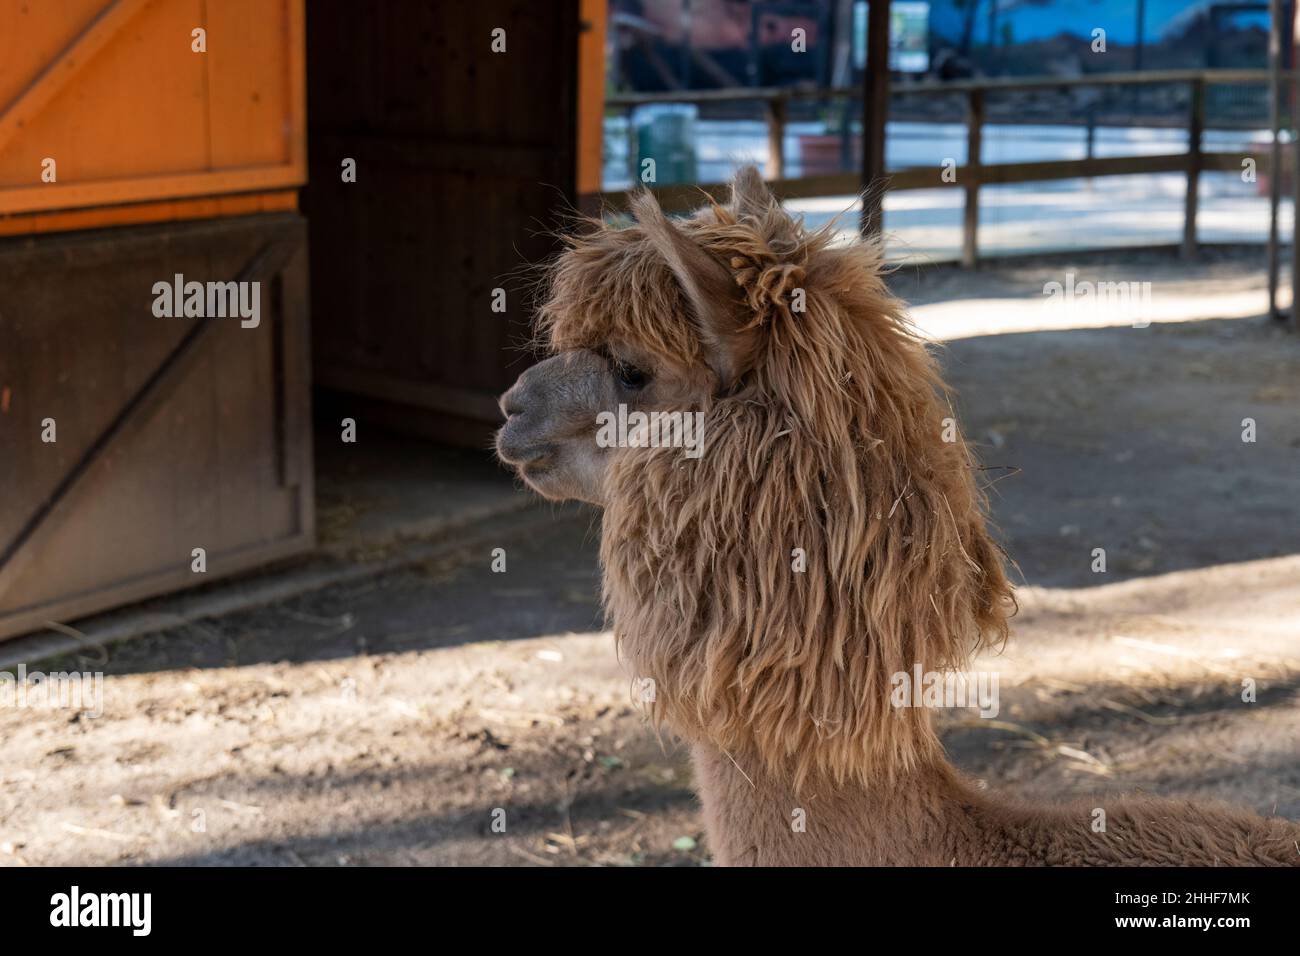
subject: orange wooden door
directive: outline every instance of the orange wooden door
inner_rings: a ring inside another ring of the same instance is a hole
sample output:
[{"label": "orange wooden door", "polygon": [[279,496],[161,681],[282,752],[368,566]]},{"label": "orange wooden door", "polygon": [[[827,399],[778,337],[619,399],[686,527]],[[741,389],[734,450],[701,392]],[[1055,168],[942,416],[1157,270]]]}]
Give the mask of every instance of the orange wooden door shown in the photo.
[{"label": "orange wooden door", "polygon": [[[305,136],[304,9],[299,0],[0,0],[0,217],[297,189],[306,178]],[[110,222],[156,220],[142,205],[140,217],[118,214]],[[204,30],[205,52],[195,52],[195,30]],[[222,205],[209,203],[210,214],[221,214]]]}]

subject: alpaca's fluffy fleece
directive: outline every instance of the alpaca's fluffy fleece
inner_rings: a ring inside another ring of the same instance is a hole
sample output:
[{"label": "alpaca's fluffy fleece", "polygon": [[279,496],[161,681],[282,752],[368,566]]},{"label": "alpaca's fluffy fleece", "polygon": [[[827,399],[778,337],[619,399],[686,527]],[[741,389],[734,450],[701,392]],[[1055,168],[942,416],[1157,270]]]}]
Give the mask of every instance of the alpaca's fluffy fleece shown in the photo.
[{"label": "alpaca's fluffy fleece", "polygon": [[[878,244],[836,244],[830,231],[807,232],[769,199],[707,209],[675,226],[651,215],[624,229],[596,225],[571,243],[551,270],[542,326],[554,350],[627,342],[683,371],[705,366],[711,335],[664,256],[662,229],[676,229],[706,249],[734,280],[735,338],[742,357],[737,383],[723,394],[698,399],[706,416],[704,457],[689,461],[678,448],[620,449],[610,467],[602,537],[605,600],[620,647],[638,677],[655,680],[655,713],[678,732],[728,751],[756,754],[771,769],[798,781],[815,777],[860,781],[892,775],[937,756],[938,742],[923,708],[891,708],[890,679],[895,672],[960,668],[983,642],[1004,638],[1013,602],[1000,551],[989,536],[970,449],[959,433],[933,358],[884,285]],[[806,571],[795,570],[799,548],[806,557]]]}]

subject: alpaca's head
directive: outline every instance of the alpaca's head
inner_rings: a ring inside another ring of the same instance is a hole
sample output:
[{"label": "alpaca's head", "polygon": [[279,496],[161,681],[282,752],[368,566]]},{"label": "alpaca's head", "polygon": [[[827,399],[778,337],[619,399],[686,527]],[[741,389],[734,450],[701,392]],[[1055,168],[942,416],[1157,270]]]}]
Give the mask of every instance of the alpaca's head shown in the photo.
[{"label": "alpaca's head", "polygon": [[[632,204],[640,222],[623,230],[594,223],[590,234],[570,239],[568,250],[551,266],[549,298],[542,310],[542,324],[552,356],[524,372],[500,402],[508,421],[497,435],[497,453],[536,491],[552,500],[576,499],[603,506],[607,499],[606,476],[618,446],[600,438],[601,416],[630,412],[701,411],[732,390],[752,367],[760,336],[749,325],[734,274],[711,253],[665,219],[652,195],[644,192]],[[752,170],[741,178],[767,200],[766,187]],[[703,213],[700,223],[715,222],[712,209]]]},{"label": "alpaca's head", "polygon": [[[836,244],[830,230],[809,233],[774,201],[755,170],[747,167],[734,182],[732,201],[673,223],[646,192],[632,203],[637,223],[622,229],[594,223],[553,264],[541,323],[553,356],[529,370],[501,400],[508,419],[497,440],[499,455],[547,498],[579,498],[603,506],[602,552],[606,603],[619,641],[637,676],[654,680],[654,710],[679,732],[804,777],[813,772],[862,778],[927,757],[938,745],[924,712],[890,708],[890,679],[895,673],[960,667],[983,640],[1004,635],[1011,599],[998,550],[988,537],[969,450],[956,427],[935,363],[884,286],[876,244]],[[637,412],[686,412],[703,427],[697,435],[665,428],[659,437],[697,439],[696,447],[674,447],[672,441],[609,441],[611,424]]]}]

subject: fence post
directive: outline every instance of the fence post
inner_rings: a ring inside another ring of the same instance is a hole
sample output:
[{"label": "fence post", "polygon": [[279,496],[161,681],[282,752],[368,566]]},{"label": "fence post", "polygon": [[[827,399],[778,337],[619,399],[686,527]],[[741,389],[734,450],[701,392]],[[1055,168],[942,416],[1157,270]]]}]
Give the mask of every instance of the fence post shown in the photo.
[{"label": "fence post", "polygon": [[633,120],[636,108],[634,104],[628,104],[626,113],[627,121],[628,165],[632,188],[636,188],[639,182],[638,155],[638,145],[637,136]]},{"label": "fence post", "polygon": [[982,129],[985,111],[984,90],[971,89],[968,98],[967,133],[967,152],[965,169],[963,169],[965,198],[963,224],[962,265],[972,269],[978,262],[978,231],[980,171],[982,167]]},{"label": "fence post", "polygon": [[1283,318],[1277,304],[1280,262],[1279,255],[1279,212],[1282,164],[1282,152],[1280,135],[1282,90],[1279,74],[1281,62],[1281,41],[1284,24],[1282,17],[1282,0],[1269,0],[1270,29],[1268,50],[1269,64],[1269,111],[1271,135],[1269,161],[1269,191],[1270,215],[1267,263],[1268,273],[1268,304],[1270,316],[1275,320]]},{"label": "fence post", "polygon": [[1197,239],[1197,214],[1199,181],[1202,163],[1202,141],[1205,113],[1205,86],[1203,77],[1191,81],[1191,97],[1189,111],[1187,175],[1187,190],[1185,202],[1185,216],[1182,255],[1186,258],[1192,258],[1196,255]]},{"label": "fence post", "polygon": [[889,78],[890,0],[870,0],[867,13],[867,59],[863,74],[862,105],[863,154],[861,167],[863,198],[861,230],[864,235],[879,235],[883,226],[883,192],[887,185],[884,180],[886,165],[885,139],[889,101]]},{"label": "fence post", "polygon": [[766,101],[766,113],[769,157],[767,167],[767,179],[772,180],[784,179],[785,173],[784,140],[786,117],[786,104],[783,98],[776,98]]},{"label": "fence post", "polygon": [[[1293,141],[1290,145],[1291,161],[1291,190],[1293,214],[1293,222],[1300,222],[1300,215],[1295,214],[1300,210],[1300,134],[1300,91],[1297,87],[1297,77],[1300,72],[1300,62],[1296,58],[1300,52],[1300,5],[1295,5],[1292,24],[1292,69],[1287,79],[1286,88],[1290,98],[1290,115]],[[1300,331],[1300,244],[1293,236],[1300,235],[1293,224],[1292,258],[1292,291],[1290,315],[1292,331]],[[1273,175],[1281,175],[1279,170]]]}]

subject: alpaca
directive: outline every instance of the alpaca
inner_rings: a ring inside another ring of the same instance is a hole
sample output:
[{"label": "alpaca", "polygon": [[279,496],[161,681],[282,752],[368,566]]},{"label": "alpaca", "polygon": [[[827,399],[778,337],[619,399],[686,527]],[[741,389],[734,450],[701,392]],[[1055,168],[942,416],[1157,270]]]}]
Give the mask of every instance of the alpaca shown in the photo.
[{"label": "alpaca", "polygon": [[[752,166],[737,174],[729,206],[712,204],[679,223],[670,223],[648,191],[633,199],[636,224],[619,229],[593,221],[550,265],[538,329],[553,355],[525,372],[500,401],[507,420],[497,436],[497,455],[544,498],[585,500],[602,508],[603,598],[619,648],[637,679],[653,681],[652,715],[689,743],[711,849],[721,865],[1300,864],[1300,826],[1231,809],[1136,796],[1041,808],[993,798],[947,763],[927,709],[891,703],[892,674],[963,669],[975,650],[1004,640],[1015,603],[1000,551],[989,535],[970,448],[952,427],[952,412],[934,360],[885,286],[878,243],[834,243],[830,230],[810,231],[784,213]],[[703,450],[697,458],[634,427],[626,441],[610,441],[597,422],[654,412],[702,415]]]}]

